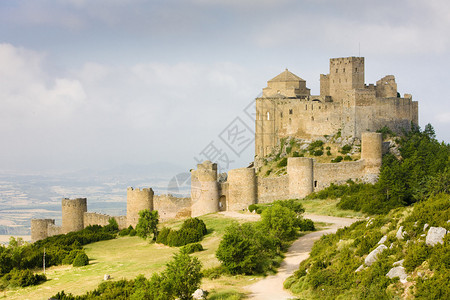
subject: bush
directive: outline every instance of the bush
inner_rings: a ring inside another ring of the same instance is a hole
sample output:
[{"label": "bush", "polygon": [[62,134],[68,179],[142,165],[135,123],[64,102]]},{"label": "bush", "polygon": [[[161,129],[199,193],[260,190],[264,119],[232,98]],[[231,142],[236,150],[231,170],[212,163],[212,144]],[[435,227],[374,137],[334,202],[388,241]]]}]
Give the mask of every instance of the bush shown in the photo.
[{"label": "bush", "polygon": [[331,156],[332,154],[330,150],[327,150],[327,154],[326,152],[327,156]]},{"label": "bush", "polygon": [[342,156],[338,156],[334,159],[330,161],[333,163],[338,163],[342,161],[343,159],[343,157]]},{"label": "bush", "polygon": [[315,150],[313,153],[314,156],[322,156],[323,154],[323,150],[319,149],[320,150]]},{"label": "bush", "polygon": [[301,218],[298,222],[298,225],[301,231],[314,231],[315,229],[314,222],[312,220],[308,219]]},{"label": "bush", "polygon": [[252,212],[257,210],[258,209],[258,205],[254,204],[252,204],[248,206],[248,211]]},{"label": "bush", "polygon": [[405,267],[406,272],[410,273],[411,272],[418,266],[422,264],[424,260],[426,260],[429,254],[429,250],[426,244],[424,243],[412,243],[412,244],[408,246],[404,260],[403,266]]},{"label": "bush", "polygon": [[44,274],[40,275],[38,274],[34,274],[30,269],[23,270],[13,269],[12,271],[2,277],[2,286],[5,287],[9,286],[14,287],[24,287],[29,286],[36,285],[47,280],[46,276]]},{"label": "bush", "polygon": [[197,218],[189,218],[184,221],[180,230],[173,230],[164,227],[159,234],[156,240],[157,243],[162,243],[169,246],[173,247],[177,247],[186,245],[192,243],[199,242],[207,232],[206,226],[202,220]]},{"label": "bush", "polygon": [[283,157],[277,164],[278,167],[286,167],[287,165],[287,159],[288,161],[287,157]]},{"label": "bush", "polygon": [[349,155],[345,155],[347,156],[344,156],[344,160],[347,161],[352,161],[352,159]]},{"label": "bush", "polygon": [[292,155],[292,157],[303,157],[304,155],[299,153],[298,151],[294,151]]},{"label": "bush", "polygon": [[309,145],[308,150],[313,150],[315,149],[323,146],[324,142],[320,140],[317,140],[313,142]]},{"label": "bush", "polygon": [[73,266],[76,267],[84,266],[89,264],[89,259],[87,255],[83,252],[79,252],[81,253],[78,253],[73,262]]},{"label": "bush", "polygon": [[352,148],[352,146],[350,145],[344,145],[339,152],[343,154],[346,154],[350,152]]},{"label": "bush", "polygon": [[180,250],[180,252],[184,254],[190,254],[196,252],[202,251],[204,250],[202,245],[199,243],[193,243],[183,246]]}]

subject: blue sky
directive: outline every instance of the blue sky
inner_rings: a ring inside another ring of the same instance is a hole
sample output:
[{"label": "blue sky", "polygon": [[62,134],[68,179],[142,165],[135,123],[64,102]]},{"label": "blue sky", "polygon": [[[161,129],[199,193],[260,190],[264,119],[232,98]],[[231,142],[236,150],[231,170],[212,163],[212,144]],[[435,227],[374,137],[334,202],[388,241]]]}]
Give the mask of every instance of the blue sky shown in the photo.
[{"label": "blue sky", "polygon": [[450,2],[443,0],[358,1],[312,0],[189,0],[183,1],[100,0],[0,1],[0,170],[29,171],[72,170],[88,168],[106,168],[126,164],[148,164],[158,162],[173,162],[187,169],[193,168],[205,147],[212,142],[233,161],[231,168],[244,166],[254,158],[253,145],[236,155],[218,136],[237,117],[252,127],[254,123],[244,114],[244,109],[261,91],[268,80],[287,68],[304,79],[314,95],[319,93],[319,74],[328,72],[329,57],[362,56],[366,59],[366,83],[374,83],[387,74],[395,75],[400,93],[411,93],[419,103],[419,117],[421,126],[432,123],[440,140],[450,141],[450,104],[447,87],[450,79]]}]

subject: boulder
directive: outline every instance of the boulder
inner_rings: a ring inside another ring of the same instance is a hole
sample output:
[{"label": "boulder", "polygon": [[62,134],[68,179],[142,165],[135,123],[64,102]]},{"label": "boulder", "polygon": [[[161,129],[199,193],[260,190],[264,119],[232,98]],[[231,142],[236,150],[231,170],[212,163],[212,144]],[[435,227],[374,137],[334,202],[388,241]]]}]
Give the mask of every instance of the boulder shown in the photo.
[{"label": "boulder", "polygon": [[402,240],[403,240],[404,237],[403,226],[400,226],[400,227],[397,232],[396,235],[397,239]]},{"label": "boulder", "polygon": [[109,274],[105,274],[104,277],[104,279],[102,280],[106,281],[110,279],[110,275]]},{"label": "boulder", "polygon": [[448,231],[444,228],[440,227],[430,227],[426,237],[426,244],[430,246],[433,246],[439,243],[443,244],[443,240],[447,232]]},{"label": "boulder", "polygon": [[387,238],[387,237],[385,234],[380,240],[378,243],[378,245],[383,244],[386,242]]},{"label": "boulder", "polygon": [[192,295],[193,299],[197,299],[201,300],[202,299],[206,299],[206,293],[201,289],[197,289]]},{"label": "boulder", "polygon": [[377,248],[370,252],[366,258],[365,259],[365,265],[368,266],[372,265],[373,263],[377,261],[377,258],[380,253],[381,253],[388,248],[384,245],[379,245]]},{"label": "boulder", "polygon": [[360,265],[355,271],[355,272],[359,272],[363,270],[365,268],[364,264]]},{"label": "boulder", "polygon": [[427,231],[426,230],[429,226],[430,225],[426,223],[425,225],[424,223],[423,231]]},{"label": "boulder", "polygon": [[401,260],[393,263],[393,266],[403,266],[404,259]]},{"label": "boulder", "polygon": [[385,275],[390,278],[399,277],[400,281],[400,282],[405,283],[407,282],[406,277],[407,279],[407,275],[403,266],[397,266],[390,269],[390,271]]}]

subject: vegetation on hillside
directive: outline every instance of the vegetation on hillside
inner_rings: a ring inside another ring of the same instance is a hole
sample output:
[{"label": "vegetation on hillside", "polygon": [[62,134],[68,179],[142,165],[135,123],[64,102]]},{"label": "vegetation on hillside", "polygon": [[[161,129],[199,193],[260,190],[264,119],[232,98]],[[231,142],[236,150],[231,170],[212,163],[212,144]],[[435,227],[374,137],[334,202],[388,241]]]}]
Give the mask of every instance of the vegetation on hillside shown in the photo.
[{"label": "vegetation on hillside", "polygon": [[[309,258],[301,263],[298,271],[285,282],[285,287],[307,299],[388,299],[413,295],[420,298],[435,299],[443,299],[450,294],[448,283],[450,278],[450,239],[448,233],[442,243],[431,247],[425,243],[426,229],[432,226],[450,229],[450,195],[441,193],[415,205],[413,209],[407,208],[400,208],[392,211],[388,214],[355,223],[349,227],[338,230],[336,234],[322,236],[314,245]],[[396,262],[400,264],[401,259],[409,277],[409,283],[403,284],[397,278],[390,279],[386,275]],[[377,260],[371,266],[364,266],[365,259],[370,252],[379,246],[380,243],[386,245],[386,250],[379,254]],[[404,226],[399,239],[398,235],[400,226]],[[362,264],[364,267],[357,271]]]},{"label": "vegetation on hillside", "polygon": [[179,253],[174,255],[173,260],[167,263],[167,268],[161,274],[154,274],[149,280],[142,275],[133,280],[129,280],[109,281],[101,283],[98,288],[83,295],[77,296],[62,291],[53,296],[52,299],[71,300],[100,299],[126,299],[139,300],[143,299],[152,300],[169,300],[176,299],[185,300],[192,299],[192,295],[195,290],[199,288],[202,275],[200,271],[201,267],[201,263],[196,257],[192,257],[187,254]]},{"label": "vegetation on hillside", "polygon": [[221,261],[223,270],[231,274],[264,274],[278,266],[283,257],[283,252],[287,251],[288,247],[297,236],[299,231],[304,221],[301,215],[304,211],[303,206],[294,200],[287,200],[285,201],[277,201],[271,206],[267,206],[262,213],[261,221],[241,224],[235,224],[227,228],[216,253],[217,258]]},{"label": "vegetation on hillside", "polygon": [[355,183],[350,181],[345,185],[338,186],[333,185],[321,191],[309,195],[307,199],[341,198],[338,207],[345,209],[350,209],[371,214],[387,213],[393,208],[410,205],[416,202],[424,200],[431,196],[443,192],[447,194],[450,190],[450,145],[438,142],[435,137],[435,132],[429,123],[422,132],[418,127],[397,140],[401,157],[399,158],[392,154],[388,154],[383,157],[383,162],[378,182],[374,184]]},{"label": "vegetation on hillside", "polygon": [[[78,255],[82,256],[83,261],[86,261],[87,256],[82,249],[82,246],[93,242],[115,238],[118,228],[117,223],[114,219],[110,219],[110,224],[104,227],[96,225],[89,226],[80,231],[53,236],[36,242],[32,244],[27,244],[21,245],[13,240],[8,247],[0,246],[0,265],[1,287],[18,285],[14,282],[21,281],[20,286],[37,284],[45,280],[45,276],[34,279],[30,279],[30,270],[39,269],[43,267],[44,248],[45,250],[45,263],[46,267],[63,264],[72,264]],[[17,279],[19,275],[25,279]],[[26,272],[21,272],[21,270],[29,270]],[[81,263],[81,260],[76,263]]]},{"label": "vegetation on hillside", "polygon": [[201,219],[197,218],[187,218],[183,223],[179,230],[172,229],[167,227],[163,227],[159,233],[156,242],[164,244],[173,247],[177,247],[186,245],[191,243],[195,243],[201,241],[203,237],[207,232],[207,229],[205,224]]}]

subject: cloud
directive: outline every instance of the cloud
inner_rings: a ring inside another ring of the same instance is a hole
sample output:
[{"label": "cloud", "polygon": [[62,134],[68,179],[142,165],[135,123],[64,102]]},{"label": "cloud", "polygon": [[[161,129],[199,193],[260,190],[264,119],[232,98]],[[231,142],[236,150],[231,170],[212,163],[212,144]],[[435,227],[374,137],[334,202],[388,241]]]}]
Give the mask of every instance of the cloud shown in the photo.
[{"label": "cloud", "polygon": [[450,112],[446,112],[442,113],[439,113],[436,118],[439,121],[437,122],[446,123],[450,123]]}]

